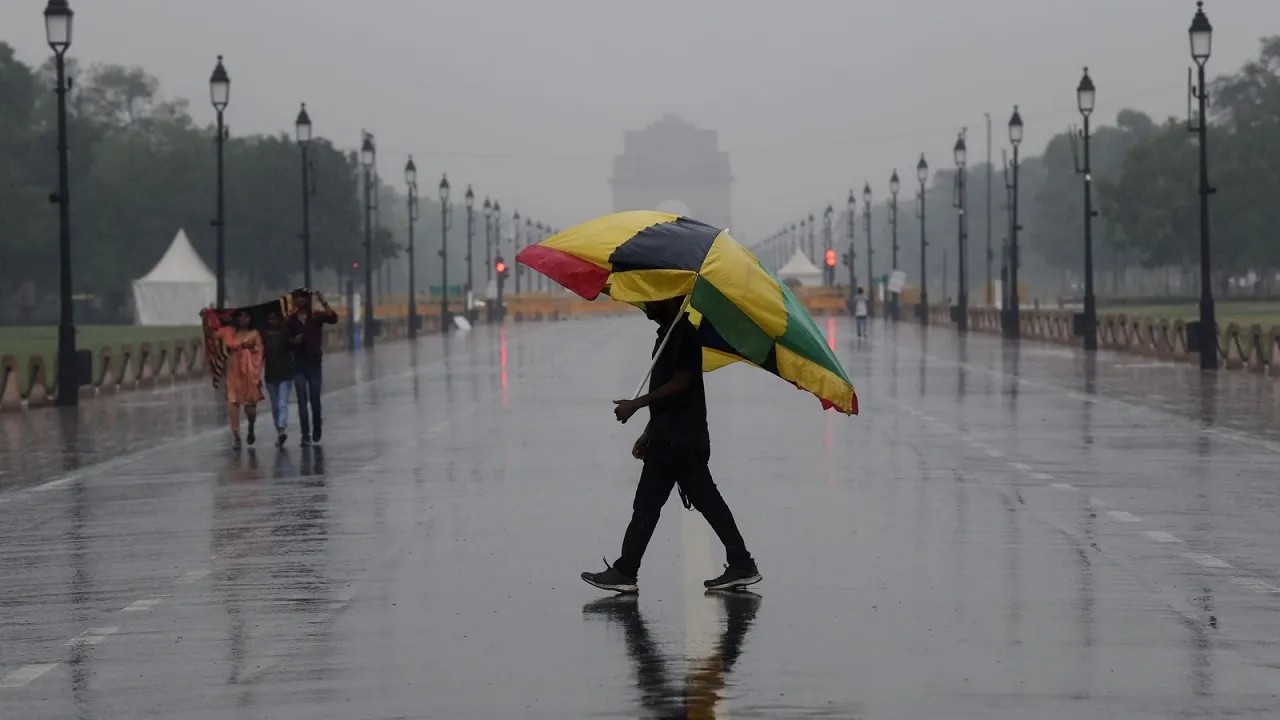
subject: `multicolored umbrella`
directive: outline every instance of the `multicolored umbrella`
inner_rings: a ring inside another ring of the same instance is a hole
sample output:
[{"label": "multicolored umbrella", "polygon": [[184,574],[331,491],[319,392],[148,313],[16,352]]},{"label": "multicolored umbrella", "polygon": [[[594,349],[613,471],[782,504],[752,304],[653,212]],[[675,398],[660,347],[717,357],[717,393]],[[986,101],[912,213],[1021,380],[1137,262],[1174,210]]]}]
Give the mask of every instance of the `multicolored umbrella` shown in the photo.
[{"label": "multicolored umbrella", "polygon": [[698,328],[704,349],[703,368],[705,373],[740,360],[756,365],[816,395],[825,406],[852,415],[858,412],[858,399],[849,378],[806,309],[777,277],[764,268],[756,257],[725,231],[688,218],[654,211],[630,211],[605,216],[580,224],[523,249],[515,259],[586,299],[595,300],[602,292],[617,300],[635,305],[687,295],[691,319]]},{"label": "multicolored umbrella", "polygon": [[266,326],[267,316],[274,311],[283,319],[289,317],[293,312],[297,298],[309,294],[309,290],[299,288],[274,300],[252,306],[220,310],[209,308],[201,310],[200,315],[202,321],[206,358],[212,378],[213,388],[218,388],[224,372],[228,351],[217,333],[220,328],[230,323],[233,317],[242,311],[250,314],[252,328],[260,330]]}]

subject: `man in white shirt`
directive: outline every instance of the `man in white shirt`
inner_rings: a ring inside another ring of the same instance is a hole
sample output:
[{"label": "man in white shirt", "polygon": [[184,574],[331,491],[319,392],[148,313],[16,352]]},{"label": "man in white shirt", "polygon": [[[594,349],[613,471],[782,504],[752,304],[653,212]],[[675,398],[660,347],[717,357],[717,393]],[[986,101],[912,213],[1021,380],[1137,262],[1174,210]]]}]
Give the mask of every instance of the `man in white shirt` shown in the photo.
[{"label": "man in white shirt", "polygon": [[854,300],[854,311],[857,337],[862,338],[868,335],[867,325],[868,313],[868,303],[863,288],[859,287]]}]

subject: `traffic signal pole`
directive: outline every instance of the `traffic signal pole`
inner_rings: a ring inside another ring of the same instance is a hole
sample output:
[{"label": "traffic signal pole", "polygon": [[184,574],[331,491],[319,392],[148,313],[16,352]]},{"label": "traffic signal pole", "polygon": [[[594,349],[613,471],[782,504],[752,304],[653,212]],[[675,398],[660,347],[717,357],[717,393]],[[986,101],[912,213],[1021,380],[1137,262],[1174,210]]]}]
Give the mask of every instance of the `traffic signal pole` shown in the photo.
[{"label": "traffic signal pole", "polygon": [[496,258],[493,266],[496,279],[496,309],[491,309],[490,316],[491,321],[495,320],[499,322],[505,321],[504,287],[509,271],[502,256],[499,254]]}]

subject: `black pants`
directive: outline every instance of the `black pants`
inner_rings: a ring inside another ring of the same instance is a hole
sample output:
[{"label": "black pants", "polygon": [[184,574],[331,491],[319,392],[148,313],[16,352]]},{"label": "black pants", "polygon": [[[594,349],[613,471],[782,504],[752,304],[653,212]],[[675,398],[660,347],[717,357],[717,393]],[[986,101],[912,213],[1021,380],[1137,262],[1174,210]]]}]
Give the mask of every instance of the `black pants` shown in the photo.
[{"label": "black pants", "polygon": [[322,390],[322,368],[320,359],[298,361],[296,364],[293,382],[298,404],[300,429],[303,437],[311,437],[313,433],[317,435],[321,434],[322,416],[321,394]]},{"label": "black pants", "polygon": [[636,576],[644,553],[660,518],[661,510],[677,483],[689,501],[706,519],[725,547],[728,564],[734,567],[750,567],[753,562],[731,512],[715,485],[708,467],[709,452],[705,450],[678,448],[657,444],[648,449],[633,505],[633,516],[624,536],[621,555],[613,566],[625,576]]}]

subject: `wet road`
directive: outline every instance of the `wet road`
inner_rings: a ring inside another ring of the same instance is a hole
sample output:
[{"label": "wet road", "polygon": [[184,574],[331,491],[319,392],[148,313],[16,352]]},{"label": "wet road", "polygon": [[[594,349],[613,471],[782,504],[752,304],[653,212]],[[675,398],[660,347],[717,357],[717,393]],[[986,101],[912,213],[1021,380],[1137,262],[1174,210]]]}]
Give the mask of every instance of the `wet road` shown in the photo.
[{"label": "wet road", "polygon": [[[609,401],[634,388],[652,340],[648,324],[632,319],[558,324],[422,340],[414,353],[388,346],[377,364],[350,357],[351,382],[327,397],[325,444],[310,451],[264,447],[234,455],[211,428],[217,409],[196,406],[190,429],[67,475],[9,461],[9,490],[0,495],[0,718],[125,718],[1132,718],[1280,716],[1280,533],[1275,381],[1238,374],[1203,381],[1195,371],[1104,353],[1092,364],[1068,350],[1029,343],[1015,353],[988,335],[958,339],[949,329],[877,328],[871,341],[855,343],[844,320],[821,320],[859,388],[863,416],[851,419],[820,411],[817,401],[759,372],[733,367],[708,376],[715,473],[766,579],[753,594],[704,597],[698,581],[718,572],[723,554],[699,516],[670,500],[641,572],[639,598],[608,598],[576,578],[616,555],[639,467],[627,452],[641,426],[615,424]],[[81,427],[83,443],[119,429]]]}]

